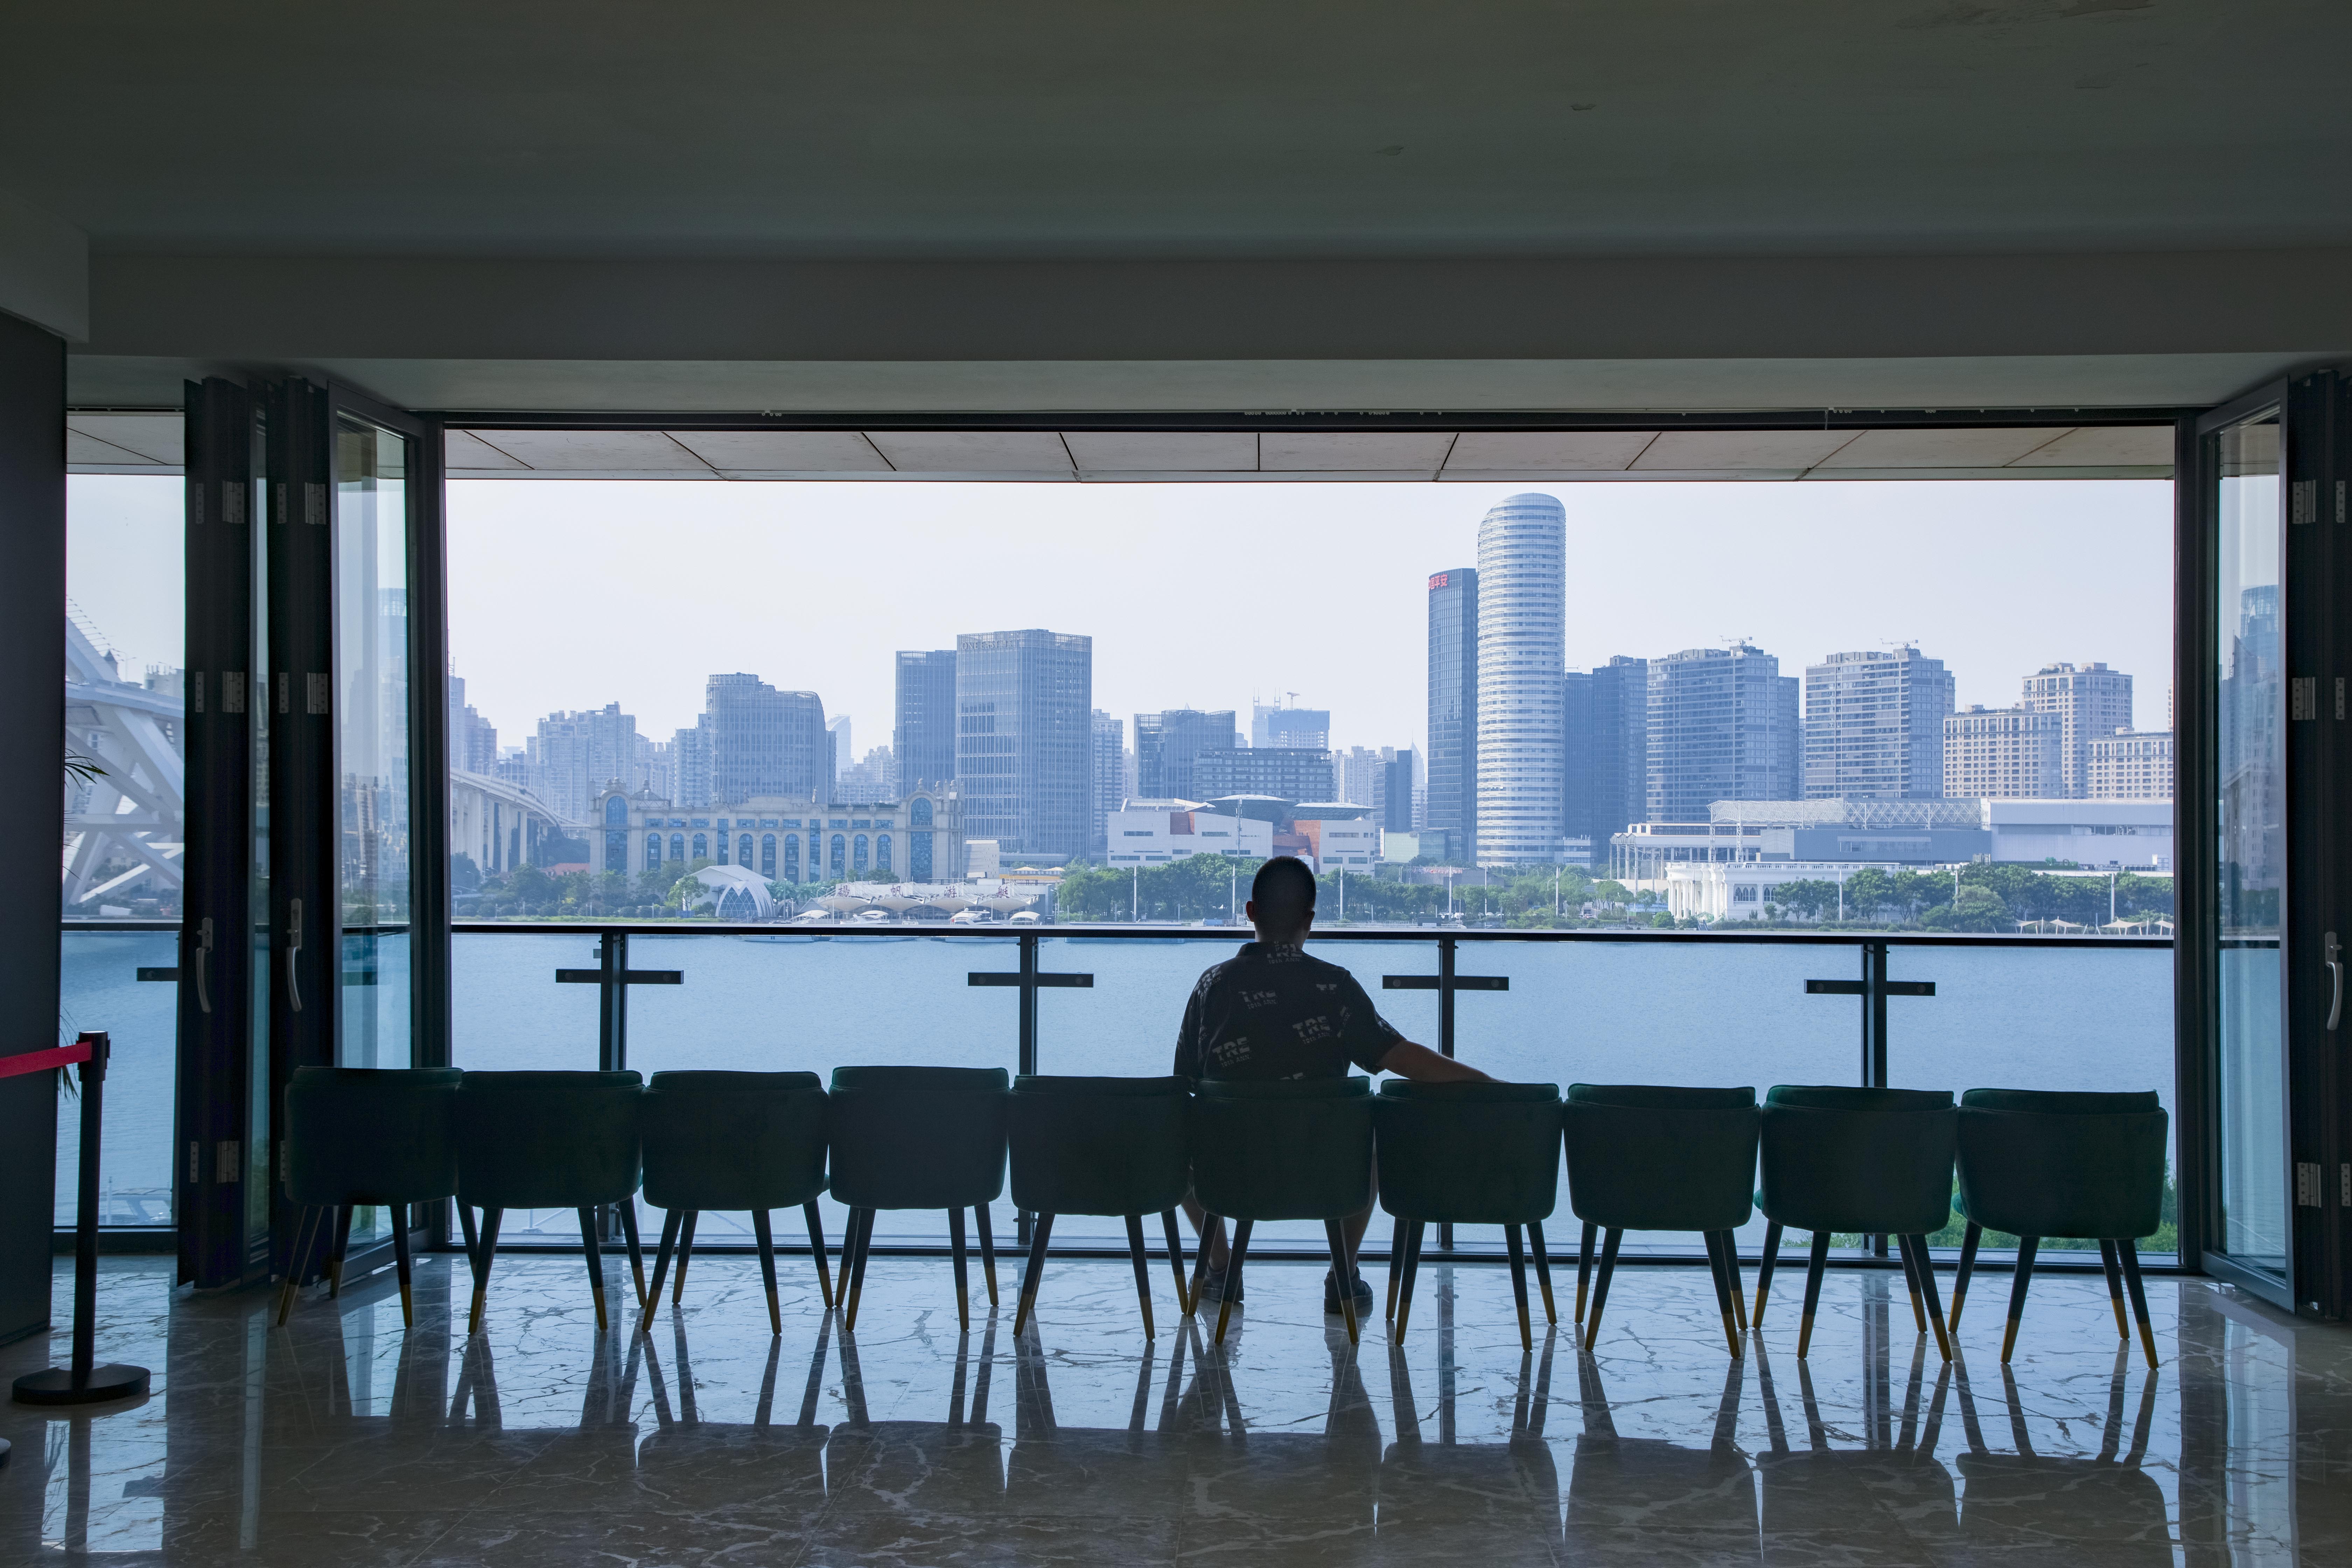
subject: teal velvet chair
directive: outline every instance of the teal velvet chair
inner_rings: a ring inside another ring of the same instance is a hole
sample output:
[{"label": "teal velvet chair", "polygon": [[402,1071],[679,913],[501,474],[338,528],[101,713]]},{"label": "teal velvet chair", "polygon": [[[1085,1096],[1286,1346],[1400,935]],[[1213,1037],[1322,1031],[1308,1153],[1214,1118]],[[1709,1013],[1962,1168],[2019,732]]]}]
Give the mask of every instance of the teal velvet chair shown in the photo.
[{"label": "teal velvet chair", "polygon": [[1811,1242],[1797,1355],[1807,1357],[1832,1232],[1895,1237],[1920,1334],[1933,1331],[1942,1359],[1950,1360],[1949,1340],[1926,1238],[1949,1223],[1957,1115],[1950,1092],[1831,1086],[1780,1086],[1769,1089],[1761,1113],[1762,1209],[1768,1220],[1754,1317],[1761,1324],[1785,1227],[1811,1232]]},{"label": "teal velvet chair", "polygon": [[[1208,1215],[1235,1223],[1215,1339],[1222,1343],[1241,1282],[1250,1229],[1259,1220],[1319,1220],[1324,1223],[1343,1316],[1351,1344],[1360,1338],[1351,1287],[1354,1275],[1342,1222],[1371,1205],[1373,1124],[1369,1079],[1352,1078],[1279,1080],[1201,1080],[1196,1088],[1193,1131],[1193,1180],[1196,1197]],[[1204,1237],[1193,1281],[1196,1300],[1212,1246]]]},{"label": "teal velvet chair", "polygon": [[473,1292],[468,1333],[479,1331],[502,1214],[508,1208],[576,1210],[600,1332],[608,1326],[596,1211],[605,1205],[618,1205],[641,1310],[644,1304],[642,1261],[633,1201],[640,1182],[642,1079],[634,1071],[465,1072],[457,1093],[459,1203],[484,1210],[479,1235],[472,1251]]},{"label": "teal velvet chair", "polygon": [[1990,1228],[2016,1235],[2019,1243],[2001,1358],[2006,1363],[2013,1352],[2039,1242],[2048,1237],[2093,1238],[2099,1243],[2120,1337],[2126,1337],[2122,1298],[2126,1288],[2148,1366],[2159,1363],[2136,1251],[2136,1239],[2156,1232],[2161,1220],[2168,1119],[2155,1091],[2107,1093],[1977,1089],[1963,1094],[1958,1116],[1958,1207],[1966,1224],[1952,1310],[1955,1325],[1962,1310],[1982,1230]]},{"label": "teal velvet chair", "polygon": [[810,1072],[673,1071],[654,1074],[641,1107],[646,1201],[667,1211],[646,1306],[656,1305],[674,1249],[678,1267],[672,1301],[680,1300],[701,1210],[751,1213],[773,1333],[782,1330],[770,1213],[776,1208],[802,1208],[824,1306],[834,1305],[817,1199],[825,1190],[826,1097],[819,1077]]},{"label": "teal velvet chair", "polygon": [[[1696,1231],[1703,1235],[1731,1356],[1740,1358],[1744,1310],[1731,1234],[1751,1215],[1759,1131],[1753,1088],[1691,1088],[1663,1086],[1573,1084],[1567,1089],[1562,1112],[1571,1208],[1582,1224],[1577,1314],[1588,1349],[1596,1338],[1624,1231]],[[1592,1256],[1595,1231],[1606,1234],[1596,1276]],[[1587,1275],[1593,1275],[1589,1317],[1584,1305]]]},{"label": "teal velvet chair", "polygon": [[461,1073],[455,1068],[378,1069],[316,1066],[297,1068],[286,1092],[285,1173],[288,1196],[300,1209],[285,1273],[278,1322],[285,1323],[321,1227],[332,1219],[328,1267],[331,1297],[339,1294],[355,1206],[389,1205],[404,1324],[414,1325],[408,1205],[446,1199],[457,1192],[457,1097]]},{"label": "teal velvet chair", "polygon": [[844,1330],[854,1330],[877,1214],[883,1209],[945,1209],[949,1214],[960,1328],[970,1330],[964,1209],[973,1210],[991,1307],[999,1301],[989,1207],[1003,1193],[1006,1158],[1009,1075],[1002,1068],[845,1067],[835,1069],[828,1108],[832,1193],[850,1212],[842,1268],[847,1296]]},{"label": "teal velvet chair", "polygon": [[1013,1327],[1017,1337],[1034,1308],[1053,1222],[1061,1214],[1115,1216],[1124,1219],[1146,1338],[1155,1337],[1142,1216],[1157,1212],[1162,1222],[1181,1314],[1191,1314],[1175,1210],[1183,1199],[1189,1179],[1191,1083],[1186,1079],[1024,1076],[1016,1079],[1007,1107],[1012,1191],[1016,1207],[1034,1215],[1031,1245]]},{"label": "teal velvet chair", "polygon": [[1485,1082],[1428,1083],[1390,1079],[1373,1101],[1380,1203],[1393,1218],[1387,1308],[1402,1341],[1410,1314],[1423,1236],[1428,1224],[1498,1225],[1504,1231],[1524,1349],[1533,1348],[1522,1230],[1535,1258],[1548,1321],[1557,1321],[1541,1222],[1555,1210],[1561,1142],[1560,1102],[1557,1085]]}]

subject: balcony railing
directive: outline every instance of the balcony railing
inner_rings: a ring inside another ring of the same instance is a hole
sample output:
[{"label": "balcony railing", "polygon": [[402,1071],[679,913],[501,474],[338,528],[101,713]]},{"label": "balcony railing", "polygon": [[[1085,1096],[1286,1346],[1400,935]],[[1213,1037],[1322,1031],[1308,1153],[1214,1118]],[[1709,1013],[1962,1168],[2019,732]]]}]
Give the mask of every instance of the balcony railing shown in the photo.
[{"label": "balcony railing", "polygon": [[[1893,1087],[2158,1090],[2169,1110],[2174,1081],[2171,942],[2159,938],[1801,931],[1483,931],[1374,928],[1318,931],[1312,950],[1354,973],[1404,1034],[1507,1078],[1540,1081],[1647,1081],[1692,1084],[1863,1083],[1869,997],[1809,991],[1808,982],[1859,983],[1884,963],[1884,1081]],[[1183,1003],[1199,973],[1248,935],[1232,928],[1123,926],[789,928],[677,922],[527,923],[461,922],[452,935],[454,1062],[459,1068],[811,1070],[863,1063],[1001,1066],[1012,1072],[1155,1076],[1168,1071]],[[177,931],[167,923],[76,922],[64,932],[64,1032],[104,1028],[114,1039],[105,1137],[107,1225],[170,1225]],[[502,1238],[525,1244],[577,1238],[573,1214],[509,1215]],[[943,1215],[886,1215],[879,1244],[944,1244]],[[1056,1224],[1055,1245],[1124,1248],[1113,1224],[1068,1218]],[[71,1137],[59,1139],[58,1221],[69,1226],[75,1153]],[[1320,1249],[1319,1226],[1260,1226],[1266,1246]],[[1690,1252],[1690,1237],[1628,1237],[1628,1251]],[[1549,1240],[1557,1254],[1575,1241],[1564,1193]],[[746,1217],[709,1215],[704,1239],[724,1246]],[[621,985],[605,973],[608,944],[624,970],[666,982]],[[1469,1254],[1499,1247],[1494,1236],[1466,1228],[1456,1241]],[[1008,1241],[1019,1227],[1008,1197],[993,1217]],[[837,1241],[845,1215],[827,1204],[828,1236]],[[2146,1247],[2153,1263],[2172,1248],[2168,1235]],[[1760,1246],[1760,1216],[1741,1237]],[[1903,994],[1927,981],[1933,996]]]}]

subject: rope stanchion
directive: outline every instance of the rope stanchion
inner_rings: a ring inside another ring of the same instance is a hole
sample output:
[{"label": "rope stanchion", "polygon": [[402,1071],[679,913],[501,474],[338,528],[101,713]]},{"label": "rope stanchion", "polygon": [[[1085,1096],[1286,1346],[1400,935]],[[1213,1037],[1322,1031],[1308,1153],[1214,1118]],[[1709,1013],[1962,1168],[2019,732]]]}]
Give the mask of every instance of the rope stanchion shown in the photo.
[{"label": "rope stanchion", "polygon": [[100,1205],[100,1163],[103,1084],[110,1047],[105,1032],[84,1032],[74,1045],[0,1058],[0,1077],[79,1065],[80,1092],[79,1197],[71,1362],[68,1367],[54,1367],[19,1376],[14,1383],[14,1398],[19,1403],[37,1405],[77,1405],[144,1396],[149,1392],[151,1375],[147,1368],[118,1363],[94,1364],[97,1270],[97,1236]]}]

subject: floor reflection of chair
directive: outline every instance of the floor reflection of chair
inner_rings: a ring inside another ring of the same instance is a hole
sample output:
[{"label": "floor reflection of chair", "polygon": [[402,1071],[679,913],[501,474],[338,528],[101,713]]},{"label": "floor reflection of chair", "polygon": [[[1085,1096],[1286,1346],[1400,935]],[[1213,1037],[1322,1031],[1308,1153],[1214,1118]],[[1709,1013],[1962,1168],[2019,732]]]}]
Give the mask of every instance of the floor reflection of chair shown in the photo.
[{"label": "floor reflection of chair", "polygon": [[[1864,1368],[1861,1447],[1832,1447],[1832,1424],[1822,1417],[1808,1363],[1796,1362],[1806,1446],[1792,1448],[1765,1348],[1759,1340],[1756,1360],[1770,1447],[1758,1458],[1764,1555],[1768,1562],[1818,1559],[1823,1541],[1859,1542],[1902,1558],[1906,1550],[1920,1561],[1938,1561],[1958,1537],[1955,1489],[1950,1473],[1935,1458],[1951,1370],[1943,1363],[1923,1419],[1922,1403],[1927,1342],[1914,1336],[1907,1384],[1898,1422],[1892,1395],[1888,1296],[1883,1287],[1864,1304]],[[1844,1418],[1834,1425],[1848,1433],[1854,1423]]]},{"label": "floor reflection of chair", "polygon": [[1396,1440],[1386,1449],[1380,1474],[1376,1560],[1419,1563],[1442,1554],[1489,1564],[1550,1564],[1561,1546],[1559,1477],[1544,1428],[1558,1331],[1556,1327],[1543,1340],[1540,1359],[1525,1352],[1520,1359],[1510,1436],[1502,1443],[1459,1444],[1450,1331],[1440,1347],[1439,1441],[1426,1442],[1403,1349],[1392,1345],[1388,1355]]},{"label": "floor reflection of chair", "polygon": [[1184,1552],[1210,1557],[1236,1553],[1268,1562],[1303,1559],[1308,1550],[1348,1557],[1370,1543],[1374,1525],[1383,1439],[1352,1346],[1334,1334],[1327,1340],[1331,1371],[1323,1430],[1270,1432],[1247,1426],[1231,1366],[1223,1350],[1203,1355],[1197,1341],[1192,1346],[1198,1374],[1179,1403],[1177,1421],[1190,1435],[1190,1513],[1184,1526]]},{"label": "floor reflection of chair", "polygon": [[1197,1356],[1197,1333],[1188,1322],[1179,1334],[1164,1381],[1158,1376],[1156,1349],[1148,1345],[1139,1362],[1129,1424],[1123,1427],[1066,1427],[1057,1423],[1048,1377],[1048,1358],[1033,1340],[1015,1339],[1016,1442],[1006,1462],[1006,1489],[1009,1511],[1066,1510],[1078,1499],[1088,1510],[1131,1518],[1167,1518],[1182,1510],[1189,1465],[1188,1424],[1180,1415],[1180,1397],[1190,1340]]},{"label": "floor reflection of chair", "polygon": [[2095,1543],[2100,1563],[2170,1563],[2175,1560],[2165,1496],[2157,1479],[2141,1468],[2148,1447],[2156,1405],[2157,1379],[2149,1375],[2143,1384],[2127,1451],[2123,1447],[2129,1345],[2117,1350],[2100,1447],[2095,1458],[2044,1457],[2034,1450],[2013,1374],[2006,1364],[2000,1368],[2014,1453],[1997,1453],[1987,1446],[1964,1365],[1958,1373],[1958,1394],[1969,1448],[1957,1461],[1966,1487],[1960,1534],[1972,1557],[2020,1568],[2038,1563],[2077,1563]]},{"label": "floor reflection of chair", "polygon": [[1617,1432],[1597,1359],[1579,1357],[1579,1387],[1584,1431],[1576,1447],[1565,1515],[1566,1560],[1607,1554],[1623,1558],[1630,1550],[1664,1554],[1663,1542],[1706,1541],[1707,1561],[1759,1561],[1755,1479],[1747,1457],[1737,1447],[1736,1430],[1744,1362],[1729,1362],[1709,1444],[1695,1448],[1660,1439],[1622,1437]]},{"label": "floor reflection of chair", "polygon": [[822,1318],[795,1423],[777,1424],[773,1418],[782,1342],[771,1340],[754,1415],[750,1424],[705,1421],[699,1413],[684,1322],[672,1318],[678,1402],[675,1411],[651,1342],[646,1342],[645,1354],[658,1428],[637,1449],[641,1479],[650,1490],[690,1503],[698,1510],[753,1504],[814,1509],[825,1496],[824,1455],[829,1429],[815,1420],[828,1355],[833,1320],[830,1312]]},{"label": "floor reflection of chair", "polygon": [[[840,1342],[842,1394],[848,1418],[832,1429],[825,1453],[829,1489],[835,1509],[856,1513],[885,1513],[898,1522],[926,1518],[941,1521],[987,1519],[1000,1510],[1003,1494],[1002,1429],[986,1419],[998,1320],[989,1316],[975,1368],[969,1336],[957,1336],[948,1418],[942,1422],[871,1419],[856,1338],[845,1331]],[[853,1543],[835,1541],[838,1549]]]}]

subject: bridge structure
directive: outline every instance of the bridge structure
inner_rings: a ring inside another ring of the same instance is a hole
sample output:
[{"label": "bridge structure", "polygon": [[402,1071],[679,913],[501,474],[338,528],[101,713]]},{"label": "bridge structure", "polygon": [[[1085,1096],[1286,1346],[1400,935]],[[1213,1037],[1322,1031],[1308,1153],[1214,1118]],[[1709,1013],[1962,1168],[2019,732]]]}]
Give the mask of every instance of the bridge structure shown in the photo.
[{"label": "bridge structure", "polygon": [[183,698],[165,682],[153,686],[121,679],[117,655],[102,648],[85,618],[76,615],[67,622],[66,717],[69,749],[95,769],[85,777],[68,777],[62,847],[63,911],[70,916],[101,915],[119,899],[151,897],[175,904],[184,883],[185,808]]},{"label": "bridge structure", "polygon": [[567,822],[533,792],[494,777],[461,770],[451,770],[449,853],[468,856],[484,876],[504,872],[520,864],[542,864],[539,846],[552,837],[586,837],[586,828]]}]

